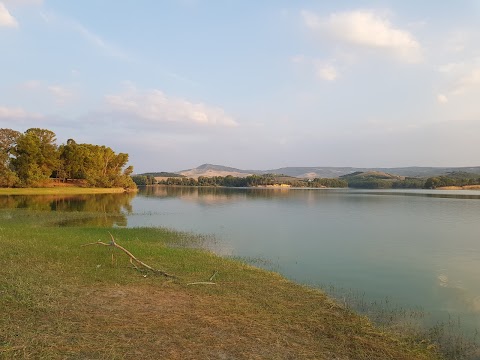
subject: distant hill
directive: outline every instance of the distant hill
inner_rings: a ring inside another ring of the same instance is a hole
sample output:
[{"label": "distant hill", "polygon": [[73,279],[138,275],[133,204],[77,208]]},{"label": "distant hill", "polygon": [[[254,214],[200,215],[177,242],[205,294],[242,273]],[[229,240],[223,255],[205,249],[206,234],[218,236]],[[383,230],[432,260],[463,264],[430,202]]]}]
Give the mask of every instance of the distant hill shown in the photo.
[{"label": "distant hill", "polygon": [[385,172],[379,171],[370,171],[362,172],[358,171],[353,173],[345,175],[340,176],[340,178],[349,179],[371,179],[392,180],[404,180],[406,176],[393,175]]},{"label": "distant hill", "polygon": [[408,177],[390,174],[382,171],[370,171],[362,172],[358,171],[353,173],[341,176],[340,178],[348,183],[348,186],[352,188],[377,189],[404,188],[423,188],[425,183],[424,179]]},{"label": "distant hill", "polygon": [[209,177],[216,176],[225,176],[229,175],[239,177],[245,177],[254,174],[262,175],[263,174],[281,174],[292,177],[313,179],[314,178],[337,178],[341,176],[358,172],[366,173],[371,172],[383,172],[394,176],[411,177],[420,177],[424,178],[443,175],[448,175],[452,173],[461,173],[480,174],[480,166],[476,167],[409,167],[387,168],[366,168],[344,167],[288,167],[266,170],[244,170],[220,165],[204,164],[196,168],[180,171],[177,173],[187,177],[194,177],[205,176]]},{"label": "distant hill", "polygon": [[230,175],[236,177],[245,177],[257,173],[257,174],[261,173],[252,171],[238,169],[219,165],[207,164],[203,164],[196,168],[192,169],[179,171],[178,173],[184,176],[189,177],[197,178],[200,176],[212,177],[215,176],[226,176]]},{"label": "distant hill", "polygon": [[144,176],[151,176],[156,178],[158,177],[162,178],[175,177],[185,177],[182,175],[177,173],[167,172],[148,172],[150,173],[145,173],[139,174],[137,175]]}]

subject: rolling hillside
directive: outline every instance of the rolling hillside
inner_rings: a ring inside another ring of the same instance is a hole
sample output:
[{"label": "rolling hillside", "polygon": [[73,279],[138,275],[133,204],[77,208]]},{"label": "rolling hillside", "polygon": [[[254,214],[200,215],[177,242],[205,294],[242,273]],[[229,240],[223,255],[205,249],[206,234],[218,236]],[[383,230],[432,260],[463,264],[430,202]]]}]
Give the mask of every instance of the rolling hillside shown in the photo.
[{"label": "rolling hillside", "polygon": [[300,178],[335,178],[357,172],[367,173],[370,172],[380,172],[403,177],[429,177],[433,176],[446,175],[452,172],[462,172],[476,174],[480,174],[480,166],[476,167],[409,167],[387,168],[366,168],[344,167],[288,167],[266,170],[244,170],[236,168],[210,164],[204,164],[196,168],[176,172],[187,177],[192,177],[197,178],[200,176],[205,176],[209,177],[216,176],[225,176],[229,175],[239,177],[244,177],[254,174],[280,174]]}]

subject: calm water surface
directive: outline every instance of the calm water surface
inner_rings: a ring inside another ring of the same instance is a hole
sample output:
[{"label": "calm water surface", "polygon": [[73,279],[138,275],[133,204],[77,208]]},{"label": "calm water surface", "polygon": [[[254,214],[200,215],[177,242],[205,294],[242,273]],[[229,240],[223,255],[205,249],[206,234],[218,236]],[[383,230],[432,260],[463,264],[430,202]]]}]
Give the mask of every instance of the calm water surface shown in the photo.
[{"label": "calm water surface", "polygon": [[221,245],[216,249],[220,254],[259,258],[289,278],[312,285],[329,284],[365,293],[368,299],[375,300],[389,298],[399,305],[413,308],[421,307],[428,313],[427,320],[432,322],[460,317],[463,324],[470,329],[480,328],[480,191],[431,191],[427,190],[379,191],[302,189],[235,189],[154,187],[143,190],[131,201],[134,213],[128,216],[128,226],[164,226],[176,229],[215,235]]}]

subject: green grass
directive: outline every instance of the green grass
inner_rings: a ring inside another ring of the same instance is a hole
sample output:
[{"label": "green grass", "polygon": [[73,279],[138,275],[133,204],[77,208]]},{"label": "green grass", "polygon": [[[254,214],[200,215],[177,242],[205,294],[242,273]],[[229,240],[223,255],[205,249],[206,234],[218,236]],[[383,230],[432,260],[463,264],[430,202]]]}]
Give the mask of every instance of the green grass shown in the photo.
[{"label": "green grass", "polygon": [[70,186],[66,187],[57,187],[35,188],[0,188],[0,195],[72,195],[95,194],[118,193],[126,192],[123,188],[89,188],[83,187]]},{"label": "green grass", "polygon": [[[272,359],[437,359],[438,355],[428,343],[397,335],[373,326],[368,320],[341,306],[318,290],[310,289],[286,280],[276,273],[261,270],[241,262],[223,258],[195,248],[204,238],[155,228],[58,227],[59,223],[80,218],[85,214],[77,212],[66,213],[16,209],[0,211],[0,343],[0,358],[51,359]],[[150,266],[176,275],[179,279],[175,280],[133,270],[123,252],[116,251],[112,264],[112,249],[102,246],[81,247],[87,243],[110,240],[109,230],[118,242]],[[214,271],[218,272],[215,285],[187,285],[191,282],[208,280]]]}]

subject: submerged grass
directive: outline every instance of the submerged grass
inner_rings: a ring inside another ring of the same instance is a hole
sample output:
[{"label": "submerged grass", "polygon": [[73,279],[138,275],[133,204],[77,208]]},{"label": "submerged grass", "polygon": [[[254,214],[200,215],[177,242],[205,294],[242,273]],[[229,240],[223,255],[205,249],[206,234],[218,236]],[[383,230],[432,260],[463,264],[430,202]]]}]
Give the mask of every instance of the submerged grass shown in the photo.
[{"label": "submerged grass", "polygon": [[447,321],[440,321],[430,327],[426,326],[423,321],[428,315],[423,308],[418,307],[414,308],[407,308],[398,305],[388,297],[383,299],[370,301],[366,299],[365,294],[351,289],[347,289],[331,285],[319,285],[326,293],[349,309],[361,314],[365,315],[379,328],[399,334],[408,334],[408,337],[415,339],[422,339],[435,346],[445,359],[466,360],[473,360],[480,359],[480,347],[478,330],[471,334],[466,332],[462,325],[460,318],[455,319],[450,317]]},{"label": "submerged grass", "polygon": [[[99,240],[109,242],[109,232],[103,227],[60,227],[55,225],[82,215],[78,213],[45,212],[18,210],[0,210],[0,345],[0,358],[97,359],[411,359],[438,359],[438,355],[428,343],[397,335],[372,325],[369,320],[340,305],[320,291],[307,288],[286,280],[278,274],[255,268],[242,262],[222,258],[201,250],[171,245],[195,242],[194,236],[187,240],[184,234],[155,228],[109,229],[117,241],[147,264],[178,276],[179,280],[170,280],[137,272],[129,267],[128,258],[117,251],[112,264],[111,248],[97,246],[81,247],[81,245]],[[216,285],[186,285],[191,282],[208,280],[214,271],[218,272],[215,279]]]}]

